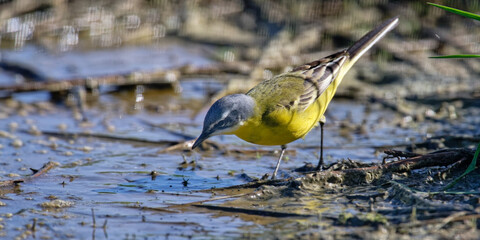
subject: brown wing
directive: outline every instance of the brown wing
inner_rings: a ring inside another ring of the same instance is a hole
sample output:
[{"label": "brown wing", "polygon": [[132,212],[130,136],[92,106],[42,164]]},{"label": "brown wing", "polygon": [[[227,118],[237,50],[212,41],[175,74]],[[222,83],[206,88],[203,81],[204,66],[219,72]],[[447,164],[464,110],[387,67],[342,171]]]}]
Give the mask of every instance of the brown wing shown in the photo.
[{"label": "brown wing", "polygon": [[304,92],[299,96],[297,109],[301,111],[309,107],[330,85],[337,76],[342,66],[349,57],[347,51],[341,51],[316,61],[297,67],[290,72],[290,74],[300,76],[304,79]]}]

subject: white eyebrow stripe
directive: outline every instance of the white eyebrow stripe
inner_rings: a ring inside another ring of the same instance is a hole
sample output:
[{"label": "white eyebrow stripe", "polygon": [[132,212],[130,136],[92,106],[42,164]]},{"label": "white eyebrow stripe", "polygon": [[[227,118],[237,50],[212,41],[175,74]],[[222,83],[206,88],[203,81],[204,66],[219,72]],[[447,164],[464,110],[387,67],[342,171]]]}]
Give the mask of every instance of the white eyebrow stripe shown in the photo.
[{"label": "white eyebrow stripe", "polygon": [[224,112],[221,117],[219,121],[223,120],[227,118],[231,111],[232,110],[227,110],[229,111]]}]

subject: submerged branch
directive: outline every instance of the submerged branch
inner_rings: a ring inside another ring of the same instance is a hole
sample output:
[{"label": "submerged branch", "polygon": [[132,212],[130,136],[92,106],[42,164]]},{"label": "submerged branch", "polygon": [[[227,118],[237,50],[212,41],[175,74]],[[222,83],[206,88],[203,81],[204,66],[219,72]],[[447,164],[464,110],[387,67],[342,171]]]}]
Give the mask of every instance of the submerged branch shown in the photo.
[{"label": "submerged branch", "polygon": [[22,178],[14,180],[10,180],[0,181],[0,187],[4,188],[5,187],[13,187],[19,184],[20,183],[29,181],[46,173],[53,168],[59,165],[58,163],[51,161],[47,163],[38,170],[32,169],[33,173],[32,175]]},{"label": "submerged branch", "polygon": [[42,131],[42,135],[43,134],[51,136],[71,138],[84,137],[90,137],[94,138],[111,140],[120,141],[133,142],[146,143],[155,144],[172,145],[180,143],[182,141],[159,140],[152,140],[134,137],[111,134],[105,133],[81,132],[70,132],[58,131],[60,132],[54,131]]},{"label": "submerged branch", "polygon": [[251,209],[232,207],[223,206],[211,205],[196,204],[192,205],[192,206],[200,208],[205,208],[211,210],[217,210],[226,212],[239,213],[262,216],[267,217],[286,218],[293,217],[299,217],[306,218],[316,216],[314,215],[306,214],[302,214],[283,212],[271,211],[255,209]]},{"label": "submerged branch", "polygon": [[188,65],[168,70],[159,70],[151,72],[137,72],[121,73],[116,75],[112,75],[93,77],[89,77],[74,79],[65,79],[53,80],[42,77],[31,69],[15,65],[11,63],[0,62],[0,67],[10,71],[20,68],[23,71],[14,71],[24,76],[26,79],[35,80],[19,84],[7,85],[0,85],[0,92],[3,92],[4,97],[10,96],[12,93],[38,91],[58,92],[71,90],[75,87],[97,88],[99,86],[120,86],[154,84],[163,84],[170,85],[175,89],[180,89],[177,79],[181,76],[212,75],[223,73],[228,73],[247,74],[251,68],[249,63],[237,64],[220,63],[215,65],[200,67],[195,67]]}]

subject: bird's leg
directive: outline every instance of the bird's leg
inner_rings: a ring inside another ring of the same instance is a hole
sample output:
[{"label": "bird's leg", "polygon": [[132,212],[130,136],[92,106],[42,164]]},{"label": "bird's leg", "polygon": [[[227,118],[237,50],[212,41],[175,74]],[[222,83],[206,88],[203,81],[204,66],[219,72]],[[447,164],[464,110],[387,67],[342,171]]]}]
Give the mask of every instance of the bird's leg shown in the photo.
[{"label": "bird's leg", "polygon": [[272,175],[272,179],[275,179],[282,159],[285,151],[286,149],[286,145],[281,145],[281,153],[276,165],[275,169]]},{"label": "bird's leg", "polygon": [[325,119],[323,116],[320,121],[321,134],[320,149],[320,154],[318,166],[317,165],[316,171],[324,170],[323,169],[324,162],[323,157],[323,141],[324,129]]}]

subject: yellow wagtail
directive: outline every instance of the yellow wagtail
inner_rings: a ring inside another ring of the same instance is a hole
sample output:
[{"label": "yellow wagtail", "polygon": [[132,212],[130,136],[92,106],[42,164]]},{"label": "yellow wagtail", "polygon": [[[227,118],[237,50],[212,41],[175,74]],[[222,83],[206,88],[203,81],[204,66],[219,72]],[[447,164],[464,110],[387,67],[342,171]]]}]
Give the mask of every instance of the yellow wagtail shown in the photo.
[{"label": "yellow wagtail", "polygon": [[[206,115],[202,132],[193,145],[192,150],[212,135],[233,134],[248,142],[261,145],[281,145],[282,150],[271,179],[275,178],[287,144],[305,136],[320,120],[321,130],[321,145],[323,145],[323,115],[343,78],[355,62],[370,48],[398,24],[398,16],[384,22],[369,32],[347,49],[310,63],[295,68],[289,72],[281,74],[260,83],[245,94],[238,94],[228,95],[216,101],[211,107]],[[323,166],[323,146],[322,147],[317,171]]]}]

